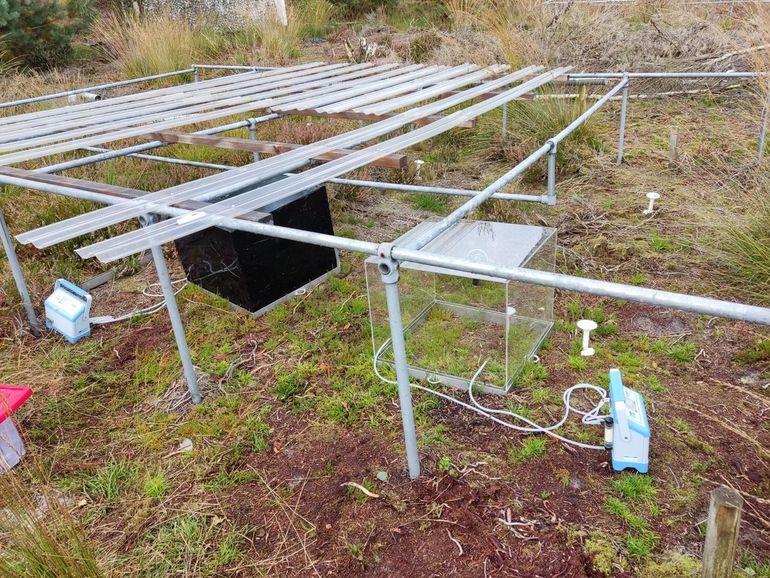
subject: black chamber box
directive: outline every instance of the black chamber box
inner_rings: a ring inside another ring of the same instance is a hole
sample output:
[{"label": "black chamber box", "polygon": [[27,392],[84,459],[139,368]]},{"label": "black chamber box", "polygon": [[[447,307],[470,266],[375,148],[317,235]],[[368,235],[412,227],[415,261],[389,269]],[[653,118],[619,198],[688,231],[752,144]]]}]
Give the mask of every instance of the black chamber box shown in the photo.
[{"label": "black chamber box", "polygon": [[[326,280],[329,274],[339,270],[339,259],[336,249],[245,232],[213,227],[176,241],[176,246],[188,280],[205,290],[223,297],[236,306],[245,309],[256,316]],[[326,187],[321,187],[278,206],[260,209],[271,213],[275,225],[334,235]]]}]

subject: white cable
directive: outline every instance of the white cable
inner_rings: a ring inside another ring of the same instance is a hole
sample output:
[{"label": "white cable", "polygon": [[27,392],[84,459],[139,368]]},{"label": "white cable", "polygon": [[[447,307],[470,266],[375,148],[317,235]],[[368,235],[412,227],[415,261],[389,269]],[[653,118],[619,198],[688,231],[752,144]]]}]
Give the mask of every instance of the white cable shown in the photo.
[{"label": "white cable", "polygon": [[[142,294],[147,297],[164,297],[163,293],[153,293],[149,291],[150,288],[160,286],[160,283],[152,283],[147,286],[147,288],[143,289]],[[185,277],[180,279],[171,281],[172,286],[182,283],[184,285],[174,293],[177,294],[189,283]]]},{"label": "white cable", "polygon": [[[553,426],[543,427],[518,414],[511,411],[486,408],[477,403],[472,392],[474,382],[486,366],[487,360],[482,365],[473,377],[468,388],[470,398],[475,405],[471,405],[446,394],[410,382],[411,387],[427,392],[452,402],[486,417],[495,422],[511,429],[525,433],[544,433],[569,444],[585,449],[606,450],[604,446],[586,444],[557,434],[551,431],[563,425],[572,411],[583,416],[582,422],[591,425],[598,425],[602,423],[603,416],[597,414],[608,400],[606,390],[591,384],[578,384],[569,388],[564,392],[563,399],[565,403],[565,416]],[[578,389],[591,389],[602,394],[602,400],[591,410],[584,412],[571,406],[570,402],[571,394]],[[397,385],[396,381],[388,379],[381,374],[377,366],[377,362],[381,354],[390,343],[388,338],[376,353],[373,359],[374,373],[384,382]],[[492,414],[504,414],[515,418],[528,424],[533,427],[527,428],[515,425]]]},{"label": "white cable", "polygon": [[[142,309],[136,310],[118,317],[108,316],[91,317],[90,322],[95,325],[107,324],[124,321],[132,318],[138,315],[153,314],[163,309],[166,304],[166,299],[160,302]],[[181,279],[171,282],[172,286],[176,284],[182,283],[182,286],[175,291],[173,295],[178,295],[187,285],[187,279]],[[153,283],[143,290],[143,295],[150,297],[163,296],[149,292],[149,288],[161,285],[158,283]]]}]

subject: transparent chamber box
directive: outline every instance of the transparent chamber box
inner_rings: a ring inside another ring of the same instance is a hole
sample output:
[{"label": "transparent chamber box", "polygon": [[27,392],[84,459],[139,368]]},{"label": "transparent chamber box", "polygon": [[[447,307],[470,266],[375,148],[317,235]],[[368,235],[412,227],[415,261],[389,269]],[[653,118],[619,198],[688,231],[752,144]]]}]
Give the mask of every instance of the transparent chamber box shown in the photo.
[{"label": "transparent chamber box", "polygon": [[[554,291],[550,288],[408,262],[401,262],[399,288],[409,370],[412,377],[465,389],[483,363],[488,362],[475,383],[481,390],[497,393],[507,392],[527,361],[534,356],[552,328]],[[551,272],[555,267],[556,229],[535,226],[479,221],[462,221],[425,246],[421,251],[507,267],[523,267]],[[375,256],[365,260],[373,344],[379,370],[385,373],[394,366],[385,292]],[[402,246],[434,226],[438,219],[434,218],[422,223],[396,242]]]}]

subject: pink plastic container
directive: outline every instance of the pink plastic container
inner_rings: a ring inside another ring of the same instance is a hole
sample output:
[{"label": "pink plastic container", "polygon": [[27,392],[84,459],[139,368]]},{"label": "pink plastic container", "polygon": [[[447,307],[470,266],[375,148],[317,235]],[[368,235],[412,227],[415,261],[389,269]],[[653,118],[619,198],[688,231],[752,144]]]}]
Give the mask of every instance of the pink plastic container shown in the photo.
[{"label": "pink plastic container", "polygon": [[18,464],[25,452],[23,442],[10,416],[29,399],[32,394],[31,388],[20,386],[0,385],[0,474],[3,474]]}]

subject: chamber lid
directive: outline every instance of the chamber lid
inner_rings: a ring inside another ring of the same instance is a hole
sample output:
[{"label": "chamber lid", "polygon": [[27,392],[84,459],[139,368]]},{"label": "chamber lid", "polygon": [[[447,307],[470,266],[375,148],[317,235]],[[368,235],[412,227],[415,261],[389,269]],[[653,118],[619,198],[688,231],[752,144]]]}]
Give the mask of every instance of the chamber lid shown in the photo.
[{"label": "chamber lid", "polygon": [[0,423],[4,421],[8,416],[12,414],[27,401],[32,394],[32,390],[28,387],[22,386],[4,385],[0,384]]},{"label": "chamber lid", "polygon": [[[507,267],[517,267],[524,266],[541,245],[555,234],[556,229],[538,226],[482,221],[462,220],[427,244],[421,251],[432,254]],[[405,247],[431,229],[440,219],[433,216],[396,240],[396,245]],[[506,280],[480,275],[470,274],[442,268],[410,262],[402,262],[400,267],[411,269],[500,281]]]}]

